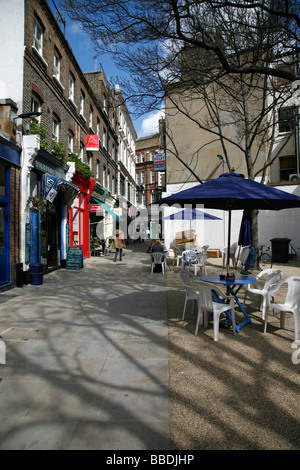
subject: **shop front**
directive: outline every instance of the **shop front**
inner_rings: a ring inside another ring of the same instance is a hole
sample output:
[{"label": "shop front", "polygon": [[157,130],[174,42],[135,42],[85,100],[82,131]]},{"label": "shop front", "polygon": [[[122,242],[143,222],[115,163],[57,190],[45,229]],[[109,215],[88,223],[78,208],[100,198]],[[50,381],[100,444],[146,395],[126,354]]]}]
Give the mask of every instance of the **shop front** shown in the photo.
[{"label": "shop front", "polygon": [[89,217],[89,209],[91,194],[95,184],[94,178],[88,179],[77,173],[75,173],[72,179],[72,183],[78,187],[80,192],[77,195],[68,211],[68,242],[69,246],[78,246],[82,247],[84,258],[88,258],[91,256],[90,249],[90,241],[89,228],[90,224]]},{"label": "shop front", "polygon": [[108,195],[108,191],[106,189],[102,188],[100,184],[96,183],[93,190],[91,195],[90,208],[90,238],[91,244],[96,238],[106,241],[107,247],[112,237],[114,232],[116,220],[117,221],[121,220],[119,216],[115,211],[114,206],[114,200]]},{"label": "shop front", "polygon": [[5,139],[0,136],[0,288],[4,286],[15,282],[16,276],[16,263],[19,257],[19,186],[20,156],[21,148]]},{"label": "shop front", "polygon": [[58,159],[47,151],[40,149],[39,142],[34,135],[25,136],[23,147],[24,161],[22,172],[22,210],[21,214],[22,238],[22,261],[24,265],[24,271],[29,271],[31,263],[43,263],[45,272],[61,266],[66,258],[67,212],[67,207],[72,204],[79,191],[77,187],[69,181],[70,177],[68,173],[69,167],[64,167]]}]

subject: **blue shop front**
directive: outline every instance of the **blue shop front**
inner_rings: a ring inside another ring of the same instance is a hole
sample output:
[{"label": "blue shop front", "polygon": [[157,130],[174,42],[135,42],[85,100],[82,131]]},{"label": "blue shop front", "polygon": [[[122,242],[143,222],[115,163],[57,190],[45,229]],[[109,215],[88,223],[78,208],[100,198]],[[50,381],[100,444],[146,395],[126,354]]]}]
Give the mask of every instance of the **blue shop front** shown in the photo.
[{"label": "blue shop front", "polygon": [[71,205],[74,199],[79,194],[79,189],[67,180],[67,172],[68,168],[63,167],[59,160],[48,152],[40,148],[32,161],[29,176],[29,183],[27,205],[27,216],[25,226],[25,270],[28,270],[30,263],[43,263],[45,272],[64,265],[66,259],[67,237],[67,207]]},{"label": "blue shop front", "polygon": [[19,203],[20,161],[21,148],[8,140],[0,136],[0,288],[14,284],[16,280],[16,269],[19,258],[20,238]]}]

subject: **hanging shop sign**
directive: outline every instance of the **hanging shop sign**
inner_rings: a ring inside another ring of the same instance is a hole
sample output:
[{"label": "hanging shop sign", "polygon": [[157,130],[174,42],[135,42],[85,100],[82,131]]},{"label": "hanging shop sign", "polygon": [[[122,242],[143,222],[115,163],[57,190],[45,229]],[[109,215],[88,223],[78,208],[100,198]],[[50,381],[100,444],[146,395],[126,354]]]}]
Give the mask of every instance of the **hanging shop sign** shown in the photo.
[{"label": "hanging shop sign", "polygon": [[154,155],[154,171],[165,171],[165,156],[164,152],[161,152]]},{"label": "hanging shop sign", "polygon": [[99,151],[99,136],[97,135],[87,135],[86,138],[86,150],[89,151]]}]

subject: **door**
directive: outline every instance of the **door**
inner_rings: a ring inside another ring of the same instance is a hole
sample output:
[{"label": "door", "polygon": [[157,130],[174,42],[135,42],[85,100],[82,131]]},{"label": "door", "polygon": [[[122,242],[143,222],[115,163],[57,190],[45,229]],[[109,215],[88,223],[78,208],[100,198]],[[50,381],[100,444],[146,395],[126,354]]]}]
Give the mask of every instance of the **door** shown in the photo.
[{"label": "door", "polygon": [[31,211],[30,214],[31,237],[30,251],[30,255],[29,257],[30,263],[35,263],[39,262],[39,215],[37,211]]},{"label": "door", "polygon": [[0,205],[0,285],[9,281],[9,252],[7,232],[9,228],[7,217],[7,206]]}]

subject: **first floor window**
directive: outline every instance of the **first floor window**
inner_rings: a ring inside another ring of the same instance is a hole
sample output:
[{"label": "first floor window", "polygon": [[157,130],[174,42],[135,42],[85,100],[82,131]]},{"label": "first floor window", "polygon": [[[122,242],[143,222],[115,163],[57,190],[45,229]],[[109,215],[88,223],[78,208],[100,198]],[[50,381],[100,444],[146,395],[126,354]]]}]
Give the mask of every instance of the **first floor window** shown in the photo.
[{"label": "first floor window", "polygon": [[53,140],[59,141],[59,120],[54,114],[52,122],[52,136]]},{"label": "first floor window", "polygon": [[280,180],[283,181],[289,181],[291,177],[290,175],[295,175],[297,172],[297,166],[296,157],[294,154],[293,156],[289,156],[279,157],[280,167]]}]

